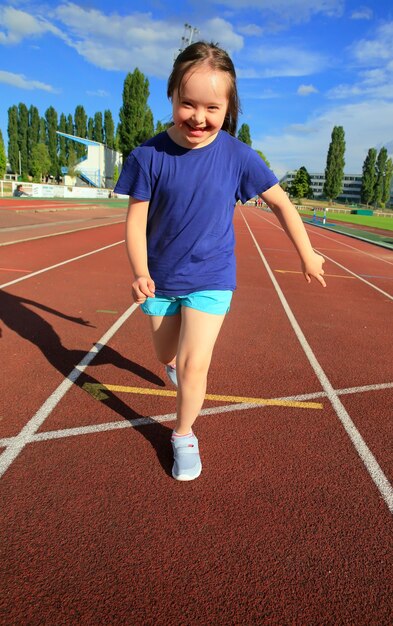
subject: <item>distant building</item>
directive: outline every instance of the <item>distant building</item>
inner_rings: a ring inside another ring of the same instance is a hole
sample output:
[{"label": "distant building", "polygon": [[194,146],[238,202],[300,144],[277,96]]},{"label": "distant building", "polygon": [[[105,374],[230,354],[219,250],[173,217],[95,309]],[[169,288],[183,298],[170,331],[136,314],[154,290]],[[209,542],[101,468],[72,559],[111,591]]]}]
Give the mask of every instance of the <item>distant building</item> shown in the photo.
[{"label": "distant building", "polygon": [[[356,174],[345,174],[343,180],[343,189],[341,194],[337,198],[338,201],[343,203],[356,204],[361,202],[361,197],[362,175]],[[325,181],[325,177],[324,173],[309,173],[312,191],[315,199],[322,198],[323,196],[323,188]],[[297,172],[297,170],[293,170],[288,172],[280,179],[280,183],[286,183],[290,187]],[[393,202],[393,186],[392,184],[390,203],[392,206]]]},{"label": "distant building", "polygon": [[[78,176],[86,183],[94,187],[103,188],[109,188],[113,187],[113,175],[115,166],[117,166],[119,173],[121,169],[122,157],[121,153],[108,148],[103,144],[92,140],[71,135],[57,131],[57,134],[62,136],[68,139],[87,146],[87,156],[79,161],[74,167],[78,172]],[[67,175],[67,168],[62,168],[62,175]]]}]

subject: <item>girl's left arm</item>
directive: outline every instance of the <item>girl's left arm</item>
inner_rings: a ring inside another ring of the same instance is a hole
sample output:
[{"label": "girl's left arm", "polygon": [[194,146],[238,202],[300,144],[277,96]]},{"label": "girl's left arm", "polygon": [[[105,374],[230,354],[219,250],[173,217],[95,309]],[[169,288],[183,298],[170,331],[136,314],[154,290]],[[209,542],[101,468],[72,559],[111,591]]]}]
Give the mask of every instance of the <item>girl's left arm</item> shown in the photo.
[{"label": "girl's left arm", "polygon": [[322,266],[325,261],[322,256],[314,252],[304,225],[296,209],[289,199],[287,195],[280,186],[281,185],[277,184],[260,195],[276,216],[295,247],[301,259],[302,269],[304,275],[307,282],[311,283],[311,277],[314,277],[323,287],[327,287],[323,277],[324,273]]}]

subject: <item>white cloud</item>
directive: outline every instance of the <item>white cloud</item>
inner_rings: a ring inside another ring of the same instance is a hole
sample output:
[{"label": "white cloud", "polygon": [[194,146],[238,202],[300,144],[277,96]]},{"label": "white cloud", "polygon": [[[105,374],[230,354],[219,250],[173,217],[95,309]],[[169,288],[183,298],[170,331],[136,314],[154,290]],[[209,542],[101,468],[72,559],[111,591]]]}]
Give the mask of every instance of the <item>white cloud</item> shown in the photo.
[{"label": "white cloud", "polygon": [[[179,22],[154,19],[151,13],[133,13],[129,15],[121,15],[114,13],[107,15],[96,9],[86,9],[71,2],[57,7],[52,13],[52,18],[62,25],[61,31],[63,40],[87,61],[103,69],[110,70],[128,71],[137,66],[143,73],[153,76],[165,78],[169,75],[173,64],[174,56],[178,49],[180,42],[179,34],[183,31],[184,26],[183,21]],[[231,53],[241,50],[243,43],[243,37],[235,32],[231,24],[222,18],[213,18],[199,24],[199,36],[204,39],[216,41],[219,32],[219,44]]]},{"label": "white cloud", "polygon": [[[363,163],[369,148],[379,144],[384,145],[393,138],[393,126],[388,127],[386,121],[393,120],[393,102],[371,100],[360,103],[343,105],[326,111],[302,124],[293,125],[277,135],[269,135],[253,139],[253,147],[262,150],[269,160],[276,174],[281,177],[287,170],[296,169],[303,165],[311,172],[325,171],[327,153],[331,137],[331,133],[335,125],[340,125],[344,127],[346,144],[345,161],[345,173],[361,173]],[[283,158],[283,146],[285,146],[285,155]]]},{"label": "white cloud", "polygon": [[376,30],[376,36],[372,39],[363,39],[354,44],[351,49],[351,52],[355,60],[360,64],[368,66],[378,65],[382,62],[392,60],[393,58],[393,20],[382,25]]},{"label": "white cloud", "polygon": [[39,81],[27,79],[24,75],[9,72],[0,70],[0,83],[4,83],[17,88],[29,90],[41,90],[53,93],[59,93],[59,91],[50,85],[43,83]]},{"label": "white cloud", "polygon": [[252,91],[243,92],[241,96],[242,101],[245,100],[266,100],[278,98],[283,97],[279,93],[269,88],[265,89],[260,89],[259,87]]},{"label": "white cloud", "polygon": [[200,33],[201,39],[212,41],[217,41],[219,45],[225,49],[231,55],[241,50],[244,42],[243,37],[239,35],[235,32],[231,23],[221,18],[216,17],[201,23],[200,28],[201,32]]},{"label": "white cloud", "polygon": [[303,85],[300,85],[297,91],[297,94],[301,96],[307,96],[313,93],[318,93],[318,89],[317,89],[312,85],[307,85],[301,84]]},{"label": "white cloud", "polygon": [[373,12],[371,8],[364,6],[362,6],[352,12],[350,17],[354,20],[371,20],[373,16]]},{"label": "white cloud", "polygon": [[106,91],[102,89],[98,89],[94,91],[86,91],[86,94],[90,96],[104,97],[104,98],[109,96],[109,93]]},{"label": "white cloud", "polygon": [[239,32],[247,37],[259,36],[263,33],[263,29],[258,25],[254,24],[250,24],[243,26],[239,26],[238,29]]},{"label": "white cloud", "polygon": [[347,99],[369,97],[387,99],[393,99],[393,84],[391,80],[377,84],[368,83],[367,79],[353,85],[343,84],[339,85],[328,92],[327,96],[332,99]]},{"label": "white cloud", "polygon": [[[169,75],[173,64],[174,56],[180,46],[180,34],[184,27],[183,21],[155,19],[151,13],[134,12],[128,15],[113,13],[107,15],[96,9],[87,8],[68,2],[53,8],[50,13],[51,23],[45,18],[39,16],[35,17],[24,11],[17,10],[11,7],[0,8],[0,44],[16,44],[28,37],[38,37],[49,32],[59,37],[88,62],[98,67],[108,70],[128,71],[137,66],[143,73],[153,76],[165,78]],[[235,32],[232,25],[227,21],[219,17],[214,17],[199,24],[199,36],[204,39],[216,41],[219,33],[219,44],[232,54],[243,47],[243,37]]]},{"label": "white cloud", "polygon": [[245,67],[241,67],[242,73],[238,76],[245,78],[257,77],[262,78],[307,76],[318,73],[325,69],[330,63],[328,58],[321,54],[314,52],[309,52],[303,49],[299,46],[288,45],[282,46],[275,46],[271,43],[268,45],[247,50],[245,56]]},{"label": "white cloud", "polygon": [[61,32],[54,26],[45,19],[40,17],[35,17],[24,11],[19,10],[9,7],[0,7],[0,38],[0,44],[9,45],[14,45],[19,43],[24,39],[28,37],[38,37],[48,32],[61,36]]},{"label": "white cloud", "polygon": [[332,17],[339,17],[343,14],[344,6],[344,0],[320,0],[318,3],[313,0],[220,0],[216,0],[216,3],[231,9],[237,9],[243,11],[247,10],[248,8],[258,10],[265,14],[278,16],[282,21],[293,22],[301,22],[309,20],[314,14],[323,14]]},{"label": "white cloud", "polygon": [[54,12],[54,17],[61,22],[68,32],[68,44],[89,62],[103,69],[126,71],[137,66],[142,72],[157,76],[167,76],[172,65],[174,53],[179,44],[180,25],[153,19],[150,13],[134,13],[130,15],[121,15],[114,13],[107,15],[95,9],[85,9],[72,3],[59,5]]},{"label": "white cloud", "polygon": [[374,38],[360,40],[352,45],[349,51],[358,69],[357,80],[352,84],[341,84],[330,90],[327,94],[329,98],[345,99],[346,98],[362,97],[385,98],[389,99],[393,98],[393,21],[382,25],[377,29]]}]

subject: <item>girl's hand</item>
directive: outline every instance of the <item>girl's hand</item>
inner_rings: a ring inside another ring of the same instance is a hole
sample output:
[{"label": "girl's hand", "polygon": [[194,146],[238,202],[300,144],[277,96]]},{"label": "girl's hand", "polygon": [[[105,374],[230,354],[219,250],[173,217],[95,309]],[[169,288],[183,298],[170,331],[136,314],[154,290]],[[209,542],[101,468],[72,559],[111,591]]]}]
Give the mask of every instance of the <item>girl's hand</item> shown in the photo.
[{"label": "girl's hand", "polygon": [[137,304],[142,304],[149,297],[155,297],[155,284],[151,277],[147,276],[141,276],[136,278],[132,285],[132,296],[134,300]]},{"label": "girl's hand", "polygon": [[327,287],[323,277],[324,271],[322,267],[326,260],[320,255],[314,252],[313,251],[313,255],[305,260],[302,261],[302,268],[305,278],[308,283],[311,283],[311,277],[314,277],[323,287]]}]

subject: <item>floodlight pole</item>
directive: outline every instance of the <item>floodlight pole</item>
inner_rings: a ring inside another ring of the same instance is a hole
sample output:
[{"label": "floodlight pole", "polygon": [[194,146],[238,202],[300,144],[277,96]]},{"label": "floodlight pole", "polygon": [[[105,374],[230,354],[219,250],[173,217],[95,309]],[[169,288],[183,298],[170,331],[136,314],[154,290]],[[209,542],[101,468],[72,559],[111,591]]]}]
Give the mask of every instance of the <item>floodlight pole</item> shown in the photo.
[{"label": "floodlight pole", "polygon": [[185,30],[183,35],[181,39],[181,44],[179,50],[179,52],[181,52],[188,46],[192,43],[194,35],[195,35],[200,32],[197,28],[185,22],[184,26]]}]

